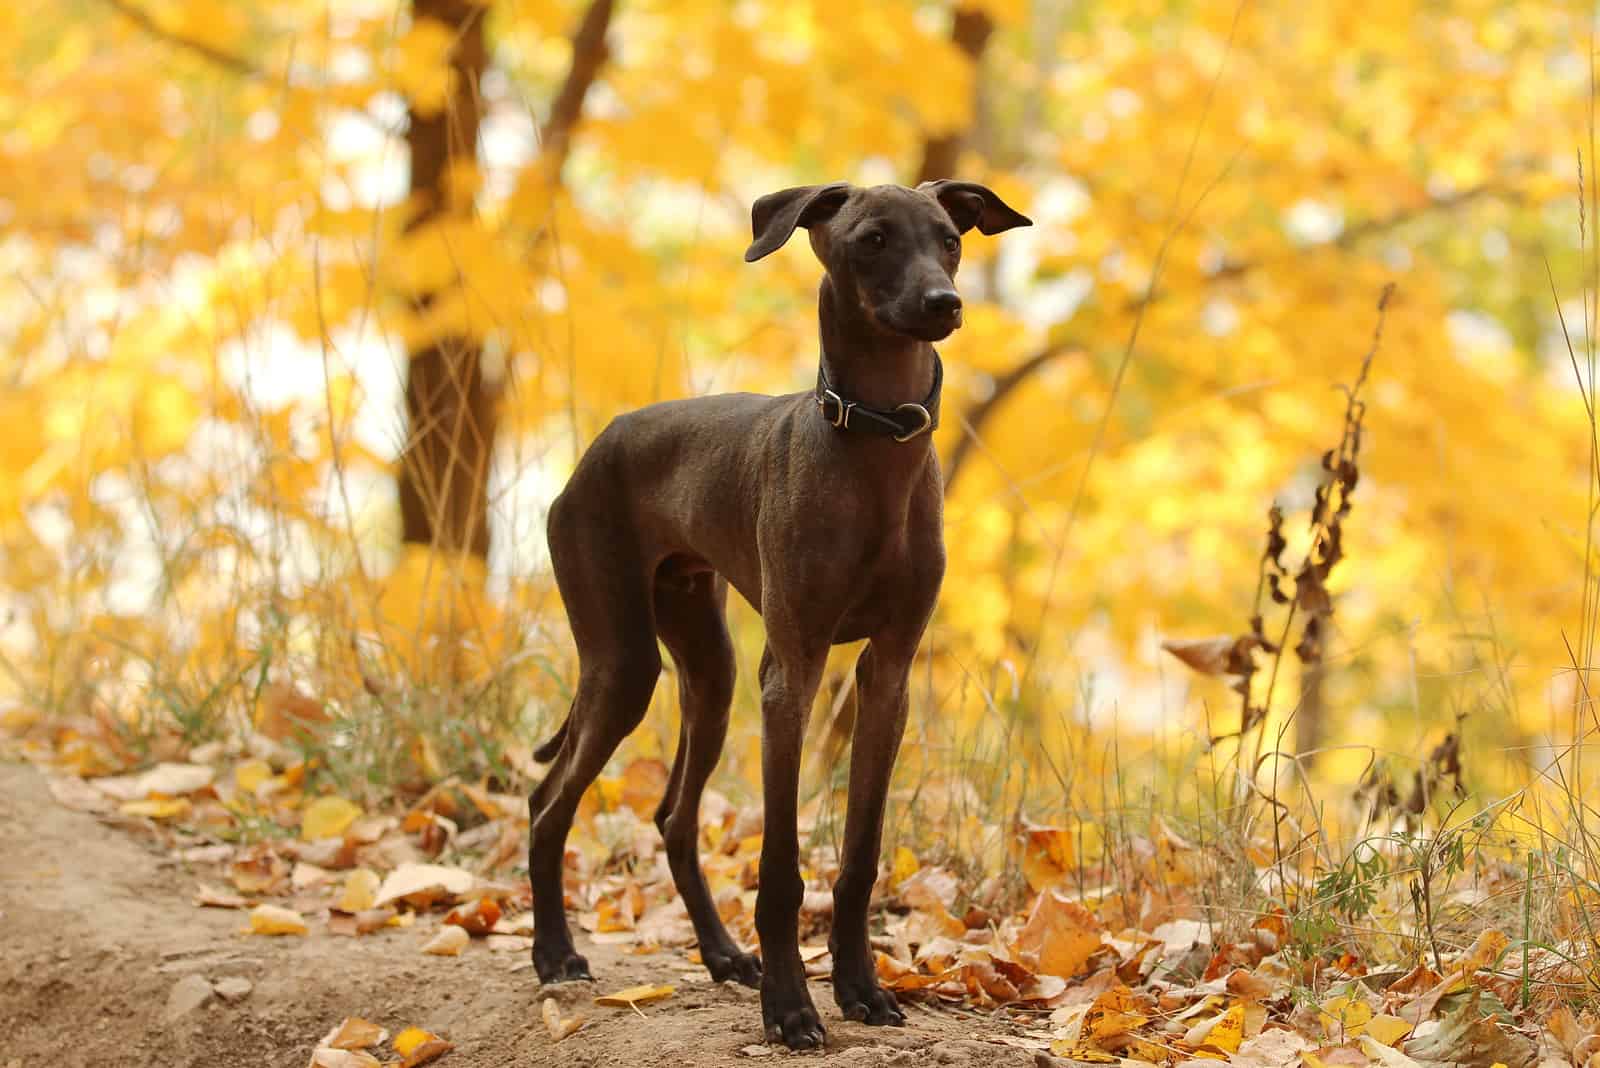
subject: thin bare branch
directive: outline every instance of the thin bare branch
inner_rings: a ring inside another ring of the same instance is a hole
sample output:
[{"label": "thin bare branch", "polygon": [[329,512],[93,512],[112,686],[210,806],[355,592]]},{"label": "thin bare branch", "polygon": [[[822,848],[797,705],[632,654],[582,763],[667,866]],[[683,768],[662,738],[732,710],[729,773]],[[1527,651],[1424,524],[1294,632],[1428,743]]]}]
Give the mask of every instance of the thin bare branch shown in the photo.
[{"label": "thin bare branch", "polygon": [[202,58],[235,74],[252,77],[265,77],[266,72],[250,60],[218,48],[206,42],[186,36],[159,23],[147,12],[127,0],[105,0],[109,6],[152,36]]}]

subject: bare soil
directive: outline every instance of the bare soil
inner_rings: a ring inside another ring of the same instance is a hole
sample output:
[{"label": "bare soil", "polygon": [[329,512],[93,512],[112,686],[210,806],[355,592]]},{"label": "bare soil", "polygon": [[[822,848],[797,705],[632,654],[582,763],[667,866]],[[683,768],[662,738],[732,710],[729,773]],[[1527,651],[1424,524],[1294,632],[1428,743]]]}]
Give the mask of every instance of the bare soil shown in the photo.
[{"label": "bare soil", "polygon": [[[346,1016],[363,1016],[392,1031],[417,1025],[449,1038],[456,1048],[437,1063],[443,1068],[522,1066],[678,1068],[747,1065],[794,1057],[827,1066],[1031,1066],[1033,1055],[992,1041],[1007,1025],[980,1015],[911,1005],[905,1029],[872,1028],[840,1019],[827,984],[814,981],[812,992],[829,1030],[824,1051],[794,1055],[762,1045],[757,995],[747,988],[714,984],[679,954],[632,955],[579,940],[600,981],[542,989],[520,954],[495,953],[476,943],[457,959],[422,955],[423,926],[357,939],[332,936],[314,922],[309,937],[246,937],[243,912],[196,907],[190,902],[197,876],[123,821],[74,812],[55,803],[41,776],[28,766],[0,765],[0,1068],[126,1065],[171,1066],[276,1066],[304,1068],[317,1039]],[[167,1002],[175,984],[190,976],[249,979],[252,992],[232,1003],[217,998],[169,1022]],[[645,983],[672,983],[675,996],[637,1011],[596,1007],[592,998],[609,990]],[[556,1045],[541,1021],[541,1001],[555,997],[565,1017],[583,1013],[588,1025]]]}]

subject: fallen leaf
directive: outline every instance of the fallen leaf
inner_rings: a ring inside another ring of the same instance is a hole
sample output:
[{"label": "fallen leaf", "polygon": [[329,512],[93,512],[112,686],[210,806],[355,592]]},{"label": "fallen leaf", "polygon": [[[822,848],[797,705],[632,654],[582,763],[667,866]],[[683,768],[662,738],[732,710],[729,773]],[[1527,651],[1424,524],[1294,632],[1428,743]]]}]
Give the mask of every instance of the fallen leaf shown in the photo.
[{"label": "fallen leaf", "polygon": [[181,818],[189,815],[192,810],[192,803],[186,798],[170,798],[133,801],[125,802],[118,806],[118,811],[125,816],[163,820]]},{"label": "fallen leaf", "polygon": [[433,1038],[416,1047],[411,1053],[407,1054],[401,1064],[401,1068],[413,1068],[430,1062],[442,1056],[453,1048],[453,1044],[443,1039]]},{"label": "fallen leaf", "polygon": [[1369,1034],[1364,1034],[1359,1037],[1358,1042],[1363,1052],[1384,1068],[1417,1068],[1417,1062],[1404,1054],[1378,1041]]},{"label": "fallen leaf", "polygon": [[597,1005],[609,1007],[633,1007],[654,1002],[669,997],[675,993],[675,987],[668,985],[642,985],[624,989],[607,995],[598,996],[594,1000]]},{"label": "fallen leaf", "polygon": [[295,864],[292,870],[290,882],[293,890],[298,893],[309,890],[329,882],[334,878],[333,874],[326,869],[314,864],[303,861]]},{"label": "fallen leaf", "polygon": [[234,770],[234,779],[237,789],[245,795],[254,796],[261,785],[272,778],[272,768],[265,760],[254,759],[241,762]]},{"label": "fallen leaf", "polygon": [[438,1036],[420,1028],[412,1027],[403,1030],[396,1035],[392,1041],[392,1046],[402,1057],[406,1057],[428,1042],[437,1040]]},{"label": "fallen leaf", "polygon": [[233,909],[241,909],[250,907],[250,902],[242,896],[228,892],[208,884],[202,883],[198,887],[192,899],[194,905],[198,907],[209,907]]},{"label": "fallen leaf", "polygon": [[494,900],[484,898],[453,908],[445,918],[444,923],[462,928],[469,934],[482,936],[490,933],[501,918],[500,906]]},{"label": "fallen leaf", "polygon": [[1446,1064],[1480,1065],[1500,1063],[1513,1068],[1528,1068],[1536,1062],[1536,1047],[1531,1040],[1500,1027],[1487,1008],[1480,1006],[1480,995],[1475,992],[1456,1009],[1440,1022],[1438,1028],[1425,1035],[1413,1038],[1405,1044],[1405,1053],[1418,1062]]},{"label": "fallen leaf", "polygon": [[1019,950],[1036,956],[1039,973],[1071,978],[1083,972],[1088,959],[1102,947],[1099,926],[1091,913],[1081,905],[1047,889],[1040,893],[1017,940]]},{"label": "fallen leaf", "polygon": [[308,929],[305,919],[295,910],[273,905],[259,905],[249,913],[250,922],[249,933],[254,934],[275,936],[290,935],[305,935]]},{"label": "fallen leaf", "polygon": [[1330,1038],[1340,1041],[1352,1040],[1364,1033],[1365,1029],[1374,1016],[1374,1010],[1368,1003],[1348,994],[1342,994],[1329,999],[1320,1006],[1319,1018],[1325,1032]]},{"label": "fallen leaf", "polygon": [[402,901],[418,908],[424,908],[439,901],[464,895],[472,889],[475,880],[472,874],[462,869],[439,865],[415,863],[403,863],[389,874],[379,888],[374,908]]},{"label": "fallen leaf", "polygon": [[1185,1042],[1196,1047],[1209,1047],[1231,1054],[1239,1049],[1243,1040],[1246,1015],[1244,1004],[1235,1004],[1224,1013],[1194,1026],[1184,1036]]},{"label": "fallen leaf", "polygon": [[1240,1047],[1229,1059],[1236,1068],[1290,1068],[1299,1063],[1301,1054],[1311,1049],[1313,1043],[1293,1030],[1275,1029],[1260,1034],[1243,1042]]},{"label": "fallen leaf", "polygon": [[581,1028],[585,1022],[584,1016],[578,1015],[563,1020],[558,1006],[553,998],[545,998],[542,1005],[542,1014],[544,1022],[554,1042],[559,1042]]},{"label": "fallen leaf", "polygon": [[637,758],[628,764],[621,776],[621,802],[642,818],[650,818],[668,786],[669,770],[662,761],[650,758]]},{"label": "fallen leaf", "polygon": [[314,841],[326,838],[341,837],[346,829],[362,814],[362,809],[349,800],[336,796],[319,797],[307,805],[302,814],[301,825],[301,838],[306,841]]},{"label": "fallen leaf", "polygon": [[1496,963],[1509,945],[1509,937],[1497,929],[1490,929],[1482,932],[1467,953],[1457,964],[1455,970],[1469,976]]},{"label": "fallen leaf", "polygon": [[1384,1045],[1393,1047],[1413,1030],[1412,1025],[1407,1021],[1397,1016],[1386,1014],[1381,1014],[1373,1017],[1367,1024],[1364,1033]]},{"label": "fallen leaf", "polygon": [[247,850],[232,861],[229,868],[229,879],[239,891],[248,894],[269,894],[277,892],[286,881],[290,871],[288,863],[271,849],[270,843],[263,842]]},{"label": "fallen leaf", "polygon": [[959,888],[959,882],[954,874],[941,867],[925,867],[906,878],[900,885],[899,896],[906,905],[916,909],[937,909],[941,912],[947,912],[954,907]]},{"label": "fallen leaf", "polygon": [[311,1063],[312,1068],[381,1068],[381,1062],[374,1056],[363,1051],[355,1051],[326,1047],[320,1047],[313,1052]]},{"label": "fallen leaf", "polygon": [[457,926],[443,926],[422,948],[422,953],[443,956],[457,956],[469,943],[470,937],[465,929]]},{"label": "fallen leaf", "polygon": [[335,908],[344,913],[359,913],[375,907],[380,881],[376,873],[366,868],[357,868],[348,873],[340,896]]},{"label": "fallen leaf", "polygon": [[365,1049],[383,1042],[387,1037],[387,1031],[375,1024],[360,1017],[347,1017],[320,1042],[318,1046],[344,1050],[356,1050]]}]

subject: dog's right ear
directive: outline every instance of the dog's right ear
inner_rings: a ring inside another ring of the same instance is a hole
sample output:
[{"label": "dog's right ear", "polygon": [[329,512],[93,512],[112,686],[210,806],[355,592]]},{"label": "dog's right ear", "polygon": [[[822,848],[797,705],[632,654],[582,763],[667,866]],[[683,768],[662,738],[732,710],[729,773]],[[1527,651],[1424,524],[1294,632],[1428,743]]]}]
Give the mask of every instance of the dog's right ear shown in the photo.
[{"label": "dog's right ear", "polygon": [[787,189],[760,197],[752,207],[753,241],[744,254],[745,262],[753,262],[777,250],[784,245],[796,227],[807,227],[827,221],[847,199],[851,189],[849,183],[839,182],[825,185],[804,186]]}]

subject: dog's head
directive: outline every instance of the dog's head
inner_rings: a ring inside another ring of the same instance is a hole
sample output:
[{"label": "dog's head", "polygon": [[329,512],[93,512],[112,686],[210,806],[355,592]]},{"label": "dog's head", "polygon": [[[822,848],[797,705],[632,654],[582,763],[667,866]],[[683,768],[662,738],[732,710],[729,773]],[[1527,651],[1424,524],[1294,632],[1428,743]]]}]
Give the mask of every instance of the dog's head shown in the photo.
[{"label": "dog's head", "polygon": [[790,188],[758,198],[752,209],[753,240],[744,257],[750,263],[782,247],[797,226],[808,229],[811,244],[840,297],[855,300],[870,322],[882,330],[927,341],[940,341],[961,325],[962,303],[953,282],[961,258],[961,235],[975,227],[984,234],[996,234],[1015,227],[1031,225],[1031,221],[1005,204],[993,191],[977,183],[941,180],[911,188],[889,185],[858,189],[846,183]]}]

